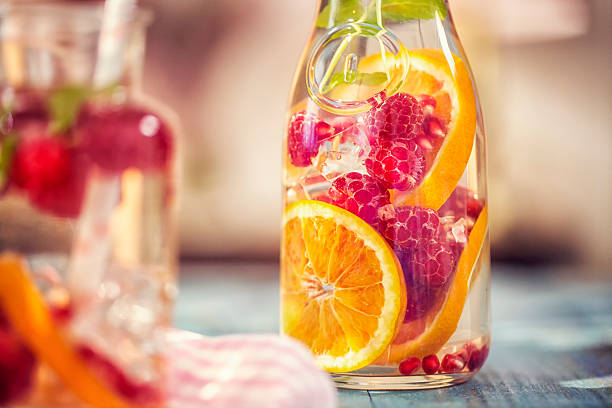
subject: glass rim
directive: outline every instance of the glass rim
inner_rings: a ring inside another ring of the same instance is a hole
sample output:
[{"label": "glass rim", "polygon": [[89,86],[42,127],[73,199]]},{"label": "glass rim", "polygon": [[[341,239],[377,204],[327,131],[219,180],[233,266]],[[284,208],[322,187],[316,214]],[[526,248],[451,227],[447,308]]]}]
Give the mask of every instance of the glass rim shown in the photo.
[{"label": "glass rim", "polygon": [[[70,25],[70,27],[62,27],[63,30],[72,31],[83,33],[93,33],[101,31],[105,2],[95,1],[90,0],[75,2],[63,1],[10,2],[0,6],[0,21],[10,17],[22,18],[25,20],[34,20],[43,19],[48,21],[58,20],[56,21],[69,20],[77,21],[79,24]],[[154,13],[148,8],[134,4],[119,16],[118,24],[128,26],[147,26],[153,21]]]}]

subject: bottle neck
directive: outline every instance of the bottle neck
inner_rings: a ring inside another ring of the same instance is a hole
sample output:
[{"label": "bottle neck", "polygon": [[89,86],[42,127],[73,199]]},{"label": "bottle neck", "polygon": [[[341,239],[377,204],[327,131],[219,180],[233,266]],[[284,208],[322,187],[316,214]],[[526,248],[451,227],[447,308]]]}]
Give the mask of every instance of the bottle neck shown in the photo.
[{"label": "bottle neck", "polygon": [[317,8],[317,26],[322,27],[332,27],[340,25],[350,21],[356,22],[360,20],[375,24],[380,23],[388,23],[409,22],[422,19],[428,20],[433,19],[437,10],[444,17],[450,13],[449,4],[449,0],[437,0],[421,1],[419,5],[400,7],[396,7],[385,5],[382,0],[319,0]]}]

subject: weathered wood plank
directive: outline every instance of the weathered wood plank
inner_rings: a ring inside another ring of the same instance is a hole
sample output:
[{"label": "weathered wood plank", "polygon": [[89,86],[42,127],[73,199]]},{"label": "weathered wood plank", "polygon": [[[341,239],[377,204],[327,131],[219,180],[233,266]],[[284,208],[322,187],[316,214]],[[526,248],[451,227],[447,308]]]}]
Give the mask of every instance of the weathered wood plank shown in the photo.
[{"label": "weathered wood plank", "polygon": [[[496,266],[493,270],[492,309],[493,313],[493,344],[490,356],[483,370],[471,382],[446,389],[402,392],[371,392],[339,390],[340,408],[380,408],[422,406],[451,408],[458,407],[612,407],[612,282],[590,282],[578,280],[579,270],[571,276],[561,274],[559,270],[522,270]],[[181,293],[176,309],[176,322],[178,327],[210,335],[244,332],[278,332],[278,265],[274,263],[190,263],[183,265],[180,285]]]}]

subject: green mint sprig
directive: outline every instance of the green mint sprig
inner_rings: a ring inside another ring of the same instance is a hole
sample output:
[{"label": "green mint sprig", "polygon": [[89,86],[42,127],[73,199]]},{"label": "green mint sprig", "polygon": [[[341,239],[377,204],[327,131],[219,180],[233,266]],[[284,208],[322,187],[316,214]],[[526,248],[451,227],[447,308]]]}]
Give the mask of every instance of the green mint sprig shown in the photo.
[{"label": "green mint sprig", "polygon": [[[428,20],[434,18],[437,12],[441,18],[445,18],[448,12],[443,0],[380,0],[381,15],[383,20],[389,20],[395,22],[403,22],[415,19]],[[316,22],[316,27],[326,28],[330,27],[331,2],[335,1],[336,9],[331,24],[338,25],[346,23],[350,21],[361,21],[376,24],[377,20],[377,0],[372,0],[365,11],[361,0],[330,0],[330,4],[325,7],[319,15]]]},{"label": "green mint sprig", "polygon": [[[329,4],[325,7],[319,15],[316,22],[316,27],[327,28],[331,23],[335,26],[351,21],[356,21],[363,17],[365,11],[361,0],[330,0]],[[330,14],[332,9],[331,5],[332,1],[337,1],[337,8],[334,14],[334,18],[332,22],[330,22]]]},{"label": "green mint sprig", "polygon": [[50,126],[51,133],[61,133],[66,131],[72,127],[78,116],[84,103],[93,98],[100,95],[112,95],[116,90],[118,85],[114,84],[107,87],[99,89],[94,89],[88,86],[74,85],[68,85],[55,90],[50,96],[47,102],[47,108],[51,117]]},{"label": "green mint sprig", "polygon": [[0,144],[0,194],[8,181],[9,172],[11,168],[14,154],[17,146],[17,137],[14,133],[10,133],[4,136]]},{"label": "green mint sprig", "polygon": [[50,127],[51,132],[56,133],[61,133],[67,130],[73,125],[77,118],[83,104],[91,95],[91,89],[88,87],[74,85],[70,85],[55,90],[49,97],[47,107],[51,118]]}]

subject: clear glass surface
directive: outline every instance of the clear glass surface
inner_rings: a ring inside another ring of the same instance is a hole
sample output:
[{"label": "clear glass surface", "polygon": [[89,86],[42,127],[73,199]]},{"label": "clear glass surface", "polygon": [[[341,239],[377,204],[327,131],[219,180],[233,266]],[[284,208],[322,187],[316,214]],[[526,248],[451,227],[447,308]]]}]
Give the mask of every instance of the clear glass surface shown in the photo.
[{"label": "clear glass surface", "polygon": [[12,407],[78,407],[163,406],[164,397],[163,340],[176,290],[175,281],[174,207],[173,184],[175,139],[165,111],[139,93],[146,26],[151,16],[139,9],[120,9],[104,16],[103,3],[7,5],[0,14],[0,87],[2,106],[0,145],[0,405]]},{"label": "clear glass surface", "polygon": [[456,33],[446,2],[397,2],[396,7],[376,0],[318,2],[318,18],[294,77],[283,147],[283,230],[281,248],[281,331],[301,341],[313,351],[320,366],[330,371],[339,387],[363,389],[415,389],[439,387],[466,381],[478,371],[488,355],[490,343],[489,287],[490,275],[485,137],[479,101],[470,68]]}]

